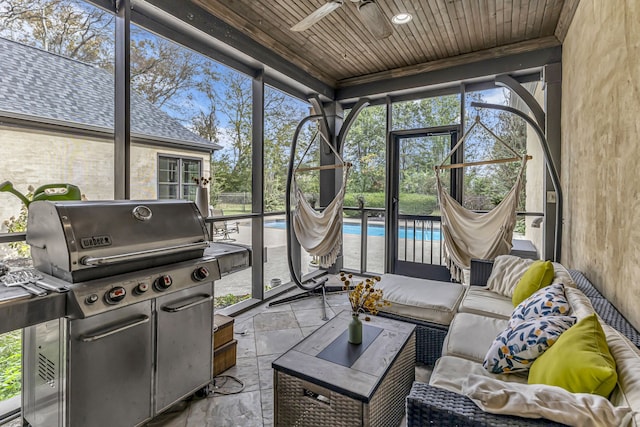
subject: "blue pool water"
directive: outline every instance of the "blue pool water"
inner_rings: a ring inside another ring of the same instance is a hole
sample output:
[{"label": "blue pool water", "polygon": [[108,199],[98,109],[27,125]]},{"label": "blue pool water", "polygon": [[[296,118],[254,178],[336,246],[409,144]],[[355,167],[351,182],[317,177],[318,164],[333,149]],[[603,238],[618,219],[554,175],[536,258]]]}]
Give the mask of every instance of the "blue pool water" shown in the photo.
[{"label": "blue pool water", "polygon": [[[414,237],[414,230],[416,233],[415,240],[442,240],[441,237],[440,230],[432,230],[425,229],[424,236],[420,227],[416,230],[410,227],[407,231],[404,227],[400,227],[398,237],[401,239],[407,238],[413,241]],[[360,224],[354,223],[343,223],[343,234],[357,235],[361,235],[361,228]],[[368,224],[367,231],[368,236],[384,236],[384,226],[380,224]],[[264,226],[269,228],[286,229],[285,222],[281,220],[265,222]]]}]

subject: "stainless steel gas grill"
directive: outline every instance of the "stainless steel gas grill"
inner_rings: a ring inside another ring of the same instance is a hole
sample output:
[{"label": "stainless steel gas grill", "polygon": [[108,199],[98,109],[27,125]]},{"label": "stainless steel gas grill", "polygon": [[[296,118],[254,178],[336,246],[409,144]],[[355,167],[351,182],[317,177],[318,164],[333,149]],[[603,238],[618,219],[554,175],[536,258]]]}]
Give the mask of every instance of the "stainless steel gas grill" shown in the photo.
[{"label": "stainless steel gas grill", "polygon": [[38,270],[68,283],[66,317],[26,328],[24,332],[23,371],[23,418],[34,427],[65,426],[139,426],[176,402],[208,384],[212,376],[213,280],[220,278],[218,259],[204,254],[208,239],[206,227],[195,204],[183,201],[108,201],[104,202],[33,202],[29,208],[27,241],[30,245],[35,266]]}]

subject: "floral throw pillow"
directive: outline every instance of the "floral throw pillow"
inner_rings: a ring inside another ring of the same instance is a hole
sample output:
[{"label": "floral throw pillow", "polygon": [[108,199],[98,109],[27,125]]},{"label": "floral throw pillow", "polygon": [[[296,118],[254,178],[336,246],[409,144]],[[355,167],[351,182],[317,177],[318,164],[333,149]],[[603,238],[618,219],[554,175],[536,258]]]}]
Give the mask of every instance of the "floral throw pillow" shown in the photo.
[{"label": "floral throw pillow", "polygon": [[509,327],[497,336],[486,355],[482,366],[491,373],[498,374],[528,371],[532,363],[550,347],[555,343],[561,334],[576,323],[576,318],[571,316],[551,316],[531,319],[520,323],[514,328]]},{"label": "floral throw pillow", "polygon": [[509,321],[509,327],[513,328],[522,322],[528,320],[545,316],[565,316],[570,315],[571,307],[567,300],[564,290],[564,285],[561,283],[555,283],[539,290],[516,306]]}]

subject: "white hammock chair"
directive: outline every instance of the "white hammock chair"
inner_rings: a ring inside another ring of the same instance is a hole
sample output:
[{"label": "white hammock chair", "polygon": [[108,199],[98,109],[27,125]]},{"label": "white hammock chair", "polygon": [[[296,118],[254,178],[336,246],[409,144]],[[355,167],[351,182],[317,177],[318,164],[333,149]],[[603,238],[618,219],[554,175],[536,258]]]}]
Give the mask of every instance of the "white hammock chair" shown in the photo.
[{"label": "white hammock chair", "polygon": [[[440,166],[436,166],[436,180],[441,213],[441,228],[444,259],[453,279],[462,282],[463,270],[468,269],[472,258],[485,259],[493,259],[497,256],[510,253],[512,245],[512,235],[516,220],[516,213],[523,176],[527,161],[531,156],[519,154],[489,129],[476,116],[476,121],[463,136],[444,159]],[[465,208],[446,191],[441,182],[440,174],[442,170],[471,166],[510,162],[521,161],[521,167],[515,183],[507,195],[497,206],[487,213],[476,213]],[[461,145],[477,124],[481,126],[516,156],[511,158],[446,165],[444,164]]]},{"label": "white hammock chair", "polygon": [[[339,164],[300,168],[301,163],[309,148],[305,151],[294,172],[293,180],[294,200],[294,211],[292,217],[293,228],[300,244],[308,253],[317,258],[319,266],[327,268],[334,264],[340,252],[342,244],[343,204],[347,180],[351,164],[345,162],[324,136],[320,133],[321,138],[329,147],[339,161]],[[341,188],[330,203],[323,209],[318,211],[308,202],[306,197],[296,182],[295,173],[304,171],[315,170],[337,169],[341,167],[344,171]],[[315,141],[315,134],[311,141]]]}]

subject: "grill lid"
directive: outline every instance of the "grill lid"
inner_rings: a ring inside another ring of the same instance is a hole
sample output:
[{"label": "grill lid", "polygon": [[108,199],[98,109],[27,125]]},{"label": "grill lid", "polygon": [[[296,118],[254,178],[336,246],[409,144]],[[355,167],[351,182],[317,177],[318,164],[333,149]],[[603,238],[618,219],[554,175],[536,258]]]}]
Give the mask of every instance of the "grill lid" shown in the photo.
[{"label": "grill lid", "polygon": [[200,257],[208,243],[208,236],[205,224],[196,205],[192,202],[180,200],[157,200],[127,201],[86,201],[62,202],[40,201],[31,203],[29,209],[26,241],[31,247],[31,252],[35,267],[44,272],[71,282],[83,281]]}]

